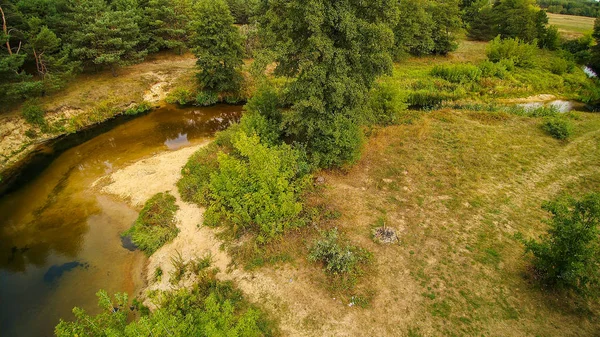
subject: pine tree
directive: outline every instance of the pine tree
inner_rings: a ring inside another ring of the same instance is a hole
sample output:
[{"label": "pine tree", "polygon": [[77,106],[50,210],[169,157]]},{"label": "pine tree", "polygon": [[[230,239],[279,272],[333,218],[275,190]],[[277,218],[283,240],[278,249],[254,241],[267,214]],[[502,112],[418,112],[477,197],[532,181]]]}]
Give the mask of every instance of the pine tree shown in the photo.
[{"label": "pine tree", "polygon": [[362,111],[366,103],[366,95],[378,76],[392,71],[392,61],[390,53],[394,40],[393,33],[390,28],[398,19],[397,2],[392,0],[381,0],[365,2],[346,0],[333,1],[321,0],[276,0],[271,2],[271,7],[265,15],[262,25],[267,30],[262,33],[267,43],[277,53],[275,74],[295,78],[288,88],[288,100],[293,105],[291,111],[285,115],[283,127],[289,137],[305,145],[314,163],[322,167],[340,166],[354,161],[359,157],[362,137],[360,126]]},{"label": "pine tree", "polygon": [[152,53],[164,49],[172,49],[181,54],[186,47],[187,38],[189,34],[188,29],[188,24],[190,20],[191,8],[191,2],[187,0],[149,0],[143,5],[144,11],[144,16],[141,29],[143,35],[148,36],[147,48],[148,52]]},{"label": "pine tree", "polygon": [[225,92],[230,93],[237,93],[241,86],[242,79],[239,68],[243,65],[243,51],[241,38],[238,28],[233,25],[234,21],[224,0],[199,0],[194,9],[197,15],[192,24],[194,35],[192,39],[193,51],[197,58],[197,65],[200,71],[197,76],[202,89],[213,93]]},{"label": "pine tree", "polygon": [[70,39],[73,57],[89,65],[104,67],[109,67],[115,76],[118,67],[124,65],[140,61],[148,52],[137,50],[142,38],[136,21],[138,18],[135,11],[129,9],[125,2],[118,5],[116,10],[112,10],[104,0],[88,0],[77,4],[73,8],[72,34]]}]

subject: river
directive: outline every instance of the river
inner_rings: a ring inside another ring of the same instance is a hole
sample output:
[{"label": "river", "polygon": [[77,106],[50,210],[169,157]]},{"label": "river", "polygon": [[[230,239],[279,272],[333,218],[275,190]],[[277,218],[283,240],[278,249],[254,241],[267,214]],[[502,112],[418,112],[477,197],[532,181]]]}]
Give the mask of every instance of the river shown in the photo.
[{"label": "river", "polygon": [[[93,313],[98,312],[96,293],[101,288],[111,293],[124,292],[136,295],[144,283],[142,272],[146,259],[141,252],[128,250],[121,242],[120,233],[129,227],[137,216],[137,211],[123,202],[99,193],[91,186],[96,180],[135,161],[163,152],[201,143],[212,137],[215,131],[223,129],[239,118],[241,106],[218,105],[210,108],[179,108],[168,106],[157,109],[146,115],[122,123],[107,131],[100,129],[92,136],[72,135],[64,142],[57,142],[41,149],[47,160],[35,161],[25,171],[20,183],[0,199],[0,337],[23,336],[52,336],[54,327],[61,319],[73,319],[72,308],[77,306]],[[81,143],[65,150],[65,144]]]}]

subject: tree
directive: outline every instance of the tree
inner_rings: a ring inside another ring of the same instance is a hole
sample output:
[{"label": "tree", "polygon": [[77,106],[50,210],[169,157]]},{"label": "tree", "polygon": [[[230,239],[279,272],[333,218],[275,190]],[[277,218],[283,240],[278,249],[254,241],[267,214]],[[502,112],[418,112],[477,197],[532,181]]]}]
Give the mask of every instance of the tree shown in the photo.
[{"label": "tree", "polygon": [[144,11],[144,15],[142,27],[142,34],[148,36],[147,48],[148,52],[156,52],[163,49],[172,49],[177,50],[180,55],[186,47],[187,42],[187,38],[189,34],[188,24],[190,20],[192,1],[184,0],[149,0],[143,5]]},{"label": "tree", "polygon": [[429,11],[432,13],[434,24],[432,31],[432,37],[434,44],[433,53],[441,55],[446,55],[448,52],[453,51],[458,47],[455,34],[460,30],[462,24],[461,19],[458,0],[440,0],[431,3]]},{"label": "tree", "polygon": [[533,266],[541,282],[546,285],[561,288],[568,288],[583,292],[594,291],[598,290],[600,253],[598,241],[600,218],[600,194],[592,193],[579,200],[568,197],[555,200],[544,204],[543,208],[552,214],[552,218],[547,222],[550,227],[547,233],[538,241],[533,240],[525,241],[526,252],[531,252],[533,256]]},{"label": "tree", "polygon": [[[0,18],[2,26],[0,33],[0,102],[11,103],[35,95],[41,91],[42,87],[42,83],[38,81],[32,81],[32,76],[24,71],[24,66],[27,56],[24,52],[23,47],[23,39],[19,38],[14,38],[13,33],[19,33],[19,30],[13,28],[8,20],[16,15],[13,8],[0,6]],[[3,103],[2,106],[7,106]]]},{"label": "tree", "polygon": [[594,28],[592,36],[597,43],[591,47],[591,53],[590,62],[589,66],[593,69],[596,74],[600,74],[600,21],[600,17],[595,19]]},{"label": "tree", "polygon": [[390,28],[398,18],[397,3],[392,0],[381,0],[366,2],[347,0],[333,1],[317,0],[275,0],[270,3],[270,7],[263,18],[264,35],[267,45],[275,51],[276,75],[294,78],[287,88],[287,99],[292,108],[284,117],[283,128],[289,138],[305,145],[314,164],[323,167],[340,166],[359,158],[362,134],[359,123],[366,101],[367,93],[378,76],[391,72],[392,62],[390,51],[394,43],[393,33]]},{"label": "tree", "polygon": [[422,4],[420,0],[407,0],[405,1],[400,1],[399,8],[400,14],[398,22],[393,29],[395,37],[394,55],[397,60],[406,54],[418,56],[429,54],[435,49],[435,42],[432,37],[432,31],[434,26],[434,22],[431,15]]},{"label": "tree", "polygon": [[250,23],[250,19],[254,14],[259,4],[259,0],[226,0],[232,15],[235,19],[235,23],[240,24],[246,24]]},{"label": "tree", "polygon": [[139,52],[138,45],[142,39],[138,25],[136,13],[128,7],[132,5],[125,2],[116,3],[116,10],[111,9],[104,0],[90,0],[72,4],[73,17],[72,18],[70,39],[72,56],[85,64],[103,67],[108,66],[116,77],[117,67],[139,61],[148,53],[144,50]]},{"label": "tree", "polygon": [[473,12],[469,22],[468,37],[475,40],[484,41],[488,41],[494,38],[497,34],[496,30],[493,23],[495,18],[493,12],[492,7],[487,5],[482,7],[475,12]]},{"label": "tree", "polygon": [[200,71],[197,76],[202,90],[219,93],[219,92],[236,93],[240,90],[242,79],[239,68],[243,65],[243,52],[242,41],[239,31],[233,24],[233,19],[224,0],[199,0],[194,9],[197,14],[192,24],[194,35],[192,39],[193,51],[197,58],[197,65]]}]

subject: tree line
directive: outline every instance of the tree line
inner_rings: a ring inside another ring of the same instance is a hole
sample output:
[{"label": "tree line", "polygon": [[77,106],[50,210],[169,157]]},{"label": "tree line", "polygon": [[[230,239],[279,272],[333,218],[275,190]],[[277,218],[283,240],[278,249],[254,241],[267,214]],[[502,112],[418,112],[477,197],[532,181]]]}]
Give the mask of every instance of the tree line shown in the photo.
[{"label": "tree line", "polygon": [[600,13],[600,7],[598,3],[594,0],[538,0],[538,4],[549,12],[559,14],[565,14],[578,16],[597,17]]}]

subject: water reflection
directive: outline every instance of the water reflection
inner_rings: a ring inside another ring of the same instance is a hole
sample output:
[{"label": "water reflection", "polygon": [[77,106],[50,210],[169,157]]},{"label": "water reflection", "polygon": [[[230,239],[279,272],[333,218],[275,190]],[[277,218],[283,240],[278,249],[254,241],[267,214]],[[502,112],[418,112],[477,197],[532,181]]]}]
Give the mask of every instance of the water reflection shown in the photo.
[{"label": "water reflection", "polygon": [[171,139],[167,139],[164,143],[166,145],[169,150],[176,150],[182,147],[186,146],[190,144],[189,140],[188,142],[187,134],[181,134],[181,133],[175,138]]},{"label": "water reflection", "polygon": [[583,106],[580,107],[576,105],[576,103],[571,101],[557,100],[547,102],[533,102],[521,104],[517,105],[526,109],[524,110],[531,111],[543,107],[549,107],[554,108],[557,112],[564,113],[574,110],[577,108],[583,108]]},{"label": "water reflection", "polygon": [[0,330],[2,336],[50,336],[59,317],[72,318],[71,309],[76,305],[92,312],[97,311],[95,292],[99,289],[105,289],[111,293],[123,291],[133,293],[141,283],[141,271],[144,255],[130,250],[121,243],[120,233],[129,227],[138,214],[125,204],[100,195],[90,186],[99,178],[132,162],[165,150],[201,143],[212,137],[215,131],[222,130],[238,118],[241,107],[217,106],[205,109],[179,109],[167,107],[122,124],[75,147],[66,150],[58,144],[45,150],[46,154],[60,153],[43,171],[32,174],[27,184],[0,199]]}]

